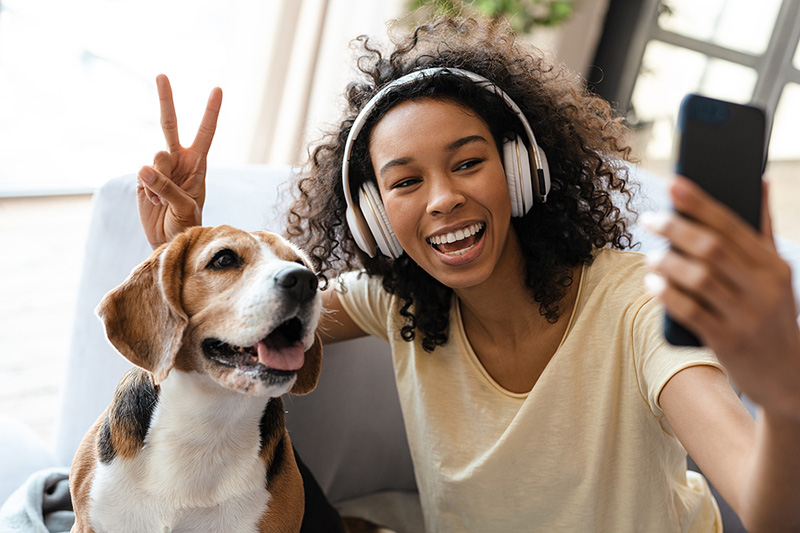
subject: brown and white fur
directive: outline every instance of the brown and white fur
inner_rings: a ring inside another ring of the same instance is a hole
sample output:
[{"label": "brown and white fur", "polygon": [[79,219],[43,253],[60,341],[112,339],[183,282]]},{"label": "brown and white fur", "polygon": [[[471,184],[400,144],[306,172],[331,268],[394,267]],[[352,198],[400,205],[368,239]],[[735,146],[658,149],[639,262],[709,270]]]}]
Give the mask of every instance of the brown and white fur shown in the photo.
[{"label": "brown and white fur", "polygon": [[284,423],[283,393],[304,394],[314,389],[320,372],[321,350],[315,331],[322,307],[315,280],[302,253],[282,238],[267,232],[247,233],[227,226],[191,229],[158,249],[118,287],[108,293],[97,308],[111,344],[137,366],[122,378],[112,402],[84,438],[76,454],[69,477],[76,519],[72,532],[287,532],[300,530],[304,509],[303,485]]}]

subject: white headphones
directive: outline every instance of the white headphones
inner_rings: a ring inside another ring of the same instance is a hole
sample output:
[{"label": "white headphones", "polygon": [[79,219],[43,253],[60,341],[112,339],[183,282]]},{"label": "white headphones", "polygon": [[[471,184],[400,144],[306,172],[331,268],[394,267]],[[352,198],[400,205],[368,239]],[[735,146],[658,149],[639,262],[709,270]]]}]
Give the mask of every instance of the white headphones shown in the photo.
[{"label": "white headphones", "polygon": [[[362,109],[354,121],[346,141],[342,172],[343,187],[347,206],[346,220],[356,243],[362,251],[373,258],[378,250],[386,256],[396,259],[404,252],[391,227],[376,184],[367,180],[358,190],[358,203],[353,201],[349,181],[349,167],[354,143],[365,123],[383,97],[399,86],[411,83],[423,77],[442,72],[465,77],[502,98],[510,109],[518,116],[526,133],[530,151],[519,135],[503,143],[503,162],[512,206],[512,217],[522,217],[532,208],[534,196],[538,202],[545,202],[550,188],[550,175],[546,156],[537,143],[529,123],[519,107],[506,93],[489,80],[477,74],[463,69],[436,67],[412,72],[393,81],[378,92]],[[536,179],[532,179],[531,168],[536,168]]]}]

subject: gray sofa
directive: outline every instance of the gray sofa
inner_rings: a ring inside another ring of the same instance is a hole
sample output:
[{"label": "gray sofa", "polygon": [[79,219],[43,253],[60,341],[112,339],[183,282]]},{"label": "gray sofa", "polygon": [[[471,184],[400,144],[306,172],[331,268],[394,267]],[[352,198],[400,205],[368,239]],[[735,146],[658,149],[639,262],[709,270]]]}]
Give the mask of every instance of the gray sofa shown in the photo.
[{"label": "gray sofa", "polygon": [[[306,397],[286,397],[287,421],[294,445],[330,499],[344,513],[366,516],[402,531],[422,531],[422,525],[414,477],[399,406],[387,343],[374,339],[362,339],[326,347],[318,389]],[[76,316],[53,449],[43,446],[23,427],[2,421],[0,474],[6,483],[0,486],[0,503],[7,497],[9,488],[22,482],[27,475],[42,467],[69,464],[82,436],[111,399],[117,381],[130,364],[109,346],[94,310],[104,293],[122,281],[133,268],[151,252],[140,228],[135,205],[135,176],[129,175],[111,180],[96,193],[77,305]],[[204,225],[230,224],[246,230],[267,229],[280,230],[281,185],[285,183],[291,168],[270,165],[209,170]],[[643,194],[637,203],[640,210],[669,206],[661,179],[636,170]],[[800,246],[781,240],[782,253],[800,270]],[[644,252],[662,246],[662,242],[636,230]],[[800,294],[800,275],[796,276],[795,292]]]}]

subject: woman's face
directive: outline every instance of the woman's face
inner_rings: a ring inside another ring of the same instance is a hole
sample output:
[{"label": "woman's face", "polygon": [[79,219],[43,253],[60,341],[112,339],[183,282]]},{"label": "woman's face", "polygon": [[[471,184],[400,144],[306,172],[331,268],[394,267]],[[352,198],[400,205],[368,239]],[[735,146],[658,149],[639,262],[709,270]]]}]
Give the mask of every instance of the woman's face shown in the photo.
[{"label": "woman's face", "polygon": [[469,109],[450,101],[419,99],[398,104],[379,121],[371,132],[369,150],[382,199],[391,225],[402,247],[413,260],[437,280],[454,289],[472,287],[484,282],[497,272],[496,265],[518,251],[516,239],[510,229],[511,208],[508,190],[500,155],[487,124],[476,114]]}]

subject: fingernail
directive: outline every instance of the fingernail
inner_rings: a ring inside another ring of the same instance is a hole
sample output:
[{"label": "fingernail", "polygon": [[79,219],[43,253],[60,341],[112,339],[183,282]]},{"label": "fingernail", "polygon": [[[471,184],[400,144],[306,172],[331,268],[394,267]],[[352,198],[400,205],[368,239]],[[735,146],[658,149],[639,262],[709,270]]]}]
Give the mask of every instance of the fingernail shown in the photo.
[{"label": "fingernail", "polygon": [[642,214],[639,219],[640,224],[650,231],[657,232],[663,231],[669,221],[671,214],[665,211],[650,211]]},{"label": "fingernail", "polygon": [[651,251],[646,254],[645,259],[646,264],[652,268],[657,266],[661,262],[665,256],[667,252],[665,249],[656,249]]},{"label": "fingernail", "polygon": [[679,199],[684,199],[688,197],[691,191],[692,183],[688,178],[682,176],[678,176],[674,181],[671,188],[671,192],[674,198]]},{"label": "fingernail", "polygon": [[151,197],[151,201],[153,204],[153,205],[157,206],[161,205],[161,201],[159,197],[154,195],[154,196]]},{"label": "fingernail", "polygon": [[660,276],[656,274],[652,273],[647,273],[644,278],[644,284],[647,291],[651,296],[655,296],[659,295],[664,291],[666,287],[666,283],[664,279]]},{"label": "fingernail", "polygon": [[140,176],[142,180],[148,183],[150,183],[154,180],[155,176],[155,175],[151,169],[144,167],[140,172]]}]

